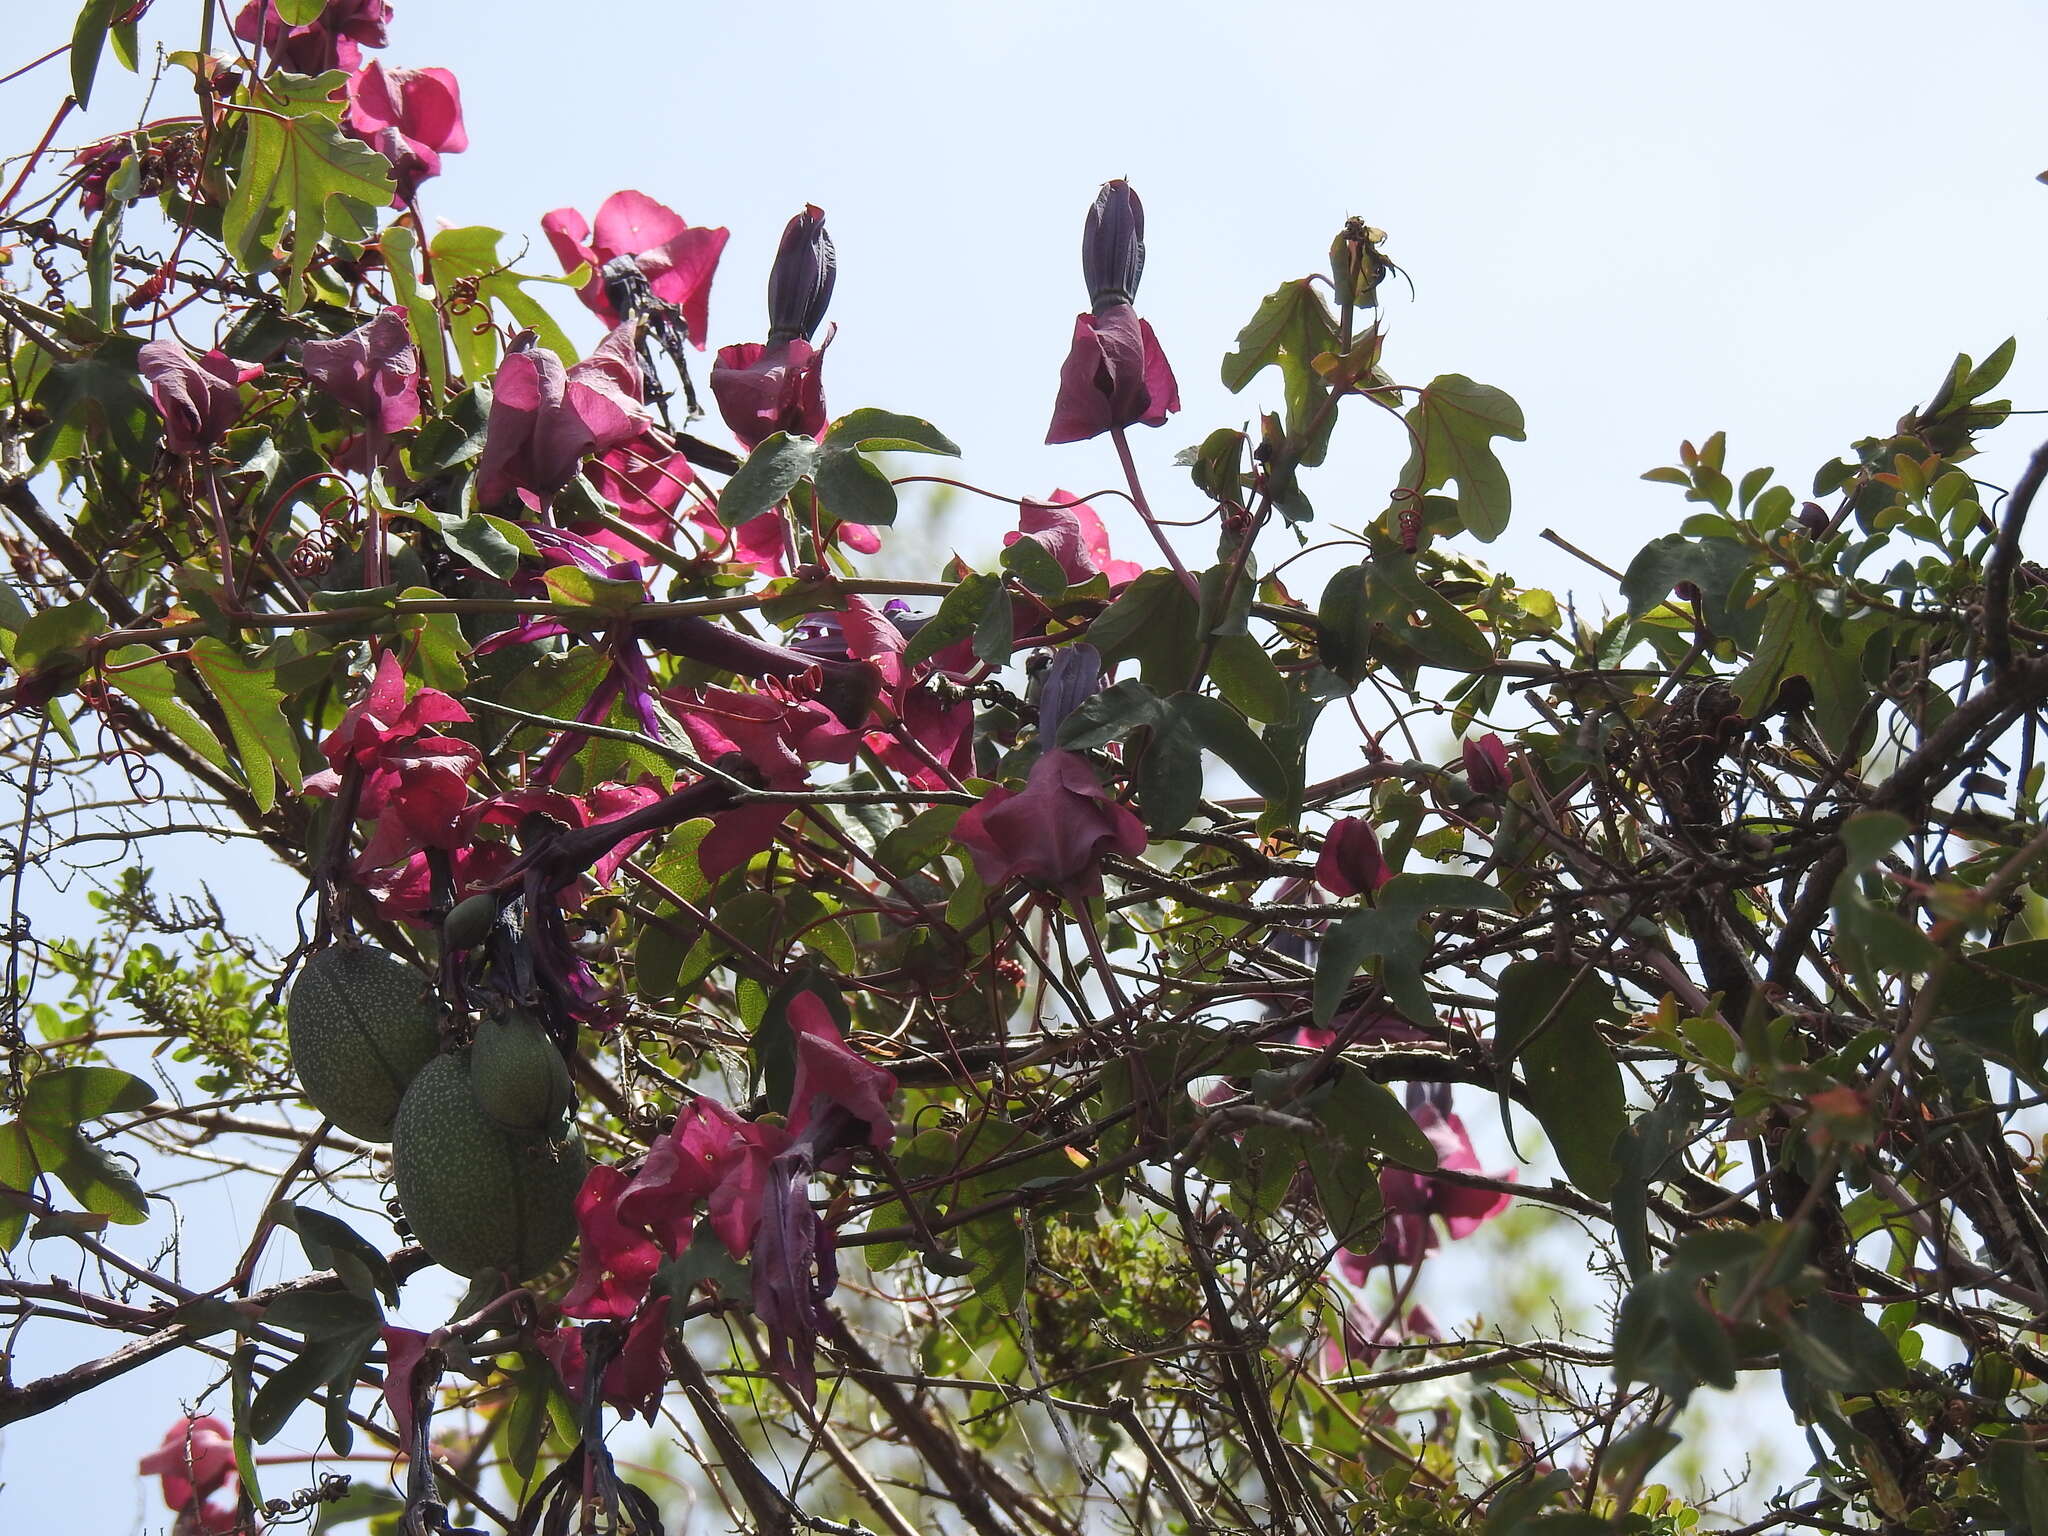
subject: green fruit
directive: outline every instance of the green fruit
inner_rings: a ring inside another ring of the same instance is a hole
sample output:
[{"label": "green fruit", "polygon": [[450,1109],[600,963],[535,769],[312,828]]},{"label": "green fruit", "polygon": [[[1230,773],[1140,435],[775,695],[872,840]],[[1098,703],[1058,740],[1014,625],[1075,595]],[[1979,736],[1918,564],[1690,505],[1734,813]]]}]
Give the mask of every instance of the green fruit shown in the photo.
[{"label": "green fruit", "polygon": [[496,896],[486,892],[471,896],[456,905],[444,920],[443,943],[450,950],[465,950],[479,946],[487,940],[497,919],[500,903]]},{"label": "green fruit", "polygon": [[486,1018],[479,1024],[471,1056],[471,1084],[483,1116],[504,1131],[521,1136],[553,1135],[563,1128],[574,1101],[573,1086],[562,1056],[539,1022],[529,1014],[514,1012],[502,1018]]},{"label": "green fruit", "polygon": [[469,1052],[441,1055],[422,1069],[405,1095],[394,1130],[392,1156],[398,1202],[416,1240],[436,1262],[466,1277],[501,1270],[516,1281],[532,1277],[563,1255],[577,1237],[575,1201],[587,1167],[583,1145],[573,1130],[560,1140],[511,1136],[488,1121],[473,1094]]},{"label": "green fruit", "polygon": [[293,1064],[307,1100],[349,1135],[373,1142],[389,1141],[395,1116],[407,1085],[439,1048],[439,1031],[422,974],[380,948],[348,946],[327,949],[309,959],[293,985],[288,1004],[288,1037]]}]

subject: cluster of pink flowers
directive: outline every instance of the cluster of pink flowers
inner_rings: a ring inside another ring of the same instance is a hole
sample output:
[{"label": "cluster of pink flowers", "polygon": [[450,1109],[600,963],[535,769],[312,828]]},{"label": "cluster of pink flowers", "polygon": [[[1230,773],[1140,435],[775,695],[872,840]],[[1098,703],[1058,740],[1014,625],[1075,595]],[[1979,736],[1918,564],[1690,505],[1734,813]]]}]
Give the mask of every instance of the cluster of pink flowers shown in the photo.
[{"label": "cluster of pink flowers", "polygon": [[[897,1089],[894,1076],[847,1047],[824,1000],[808,991],[792,994],[786,1014],[797,1058],[794,1083],[783,1123],[745,1120],[715,1098],[695,1096],[635,1169],[593,1167],[578,1202],[581,1239],[578,1277],[561,1306],[570,1317],[629,1323],[625,1343],[600,1380],[604,1400],[627,1411],[650,1411],[667,1375],[661,1354],[670,1302],[649,1289],[660,1266],[692,1243],[700,1216],[733,1257],[750,1259],[753,1309],[770,1336],[770,1365],[808,1396],[815,1395],[815,1340],[829,1321],[823,1306],[838,1281],[833,1236],[810,1203],[812,1173],[841,1167],[858,1147],[887,1148],[896,1131],[887,1106]],[[547,1333],[542,1341],[573,1392],[582,1388],[583,1342],[566,1326]]]}]

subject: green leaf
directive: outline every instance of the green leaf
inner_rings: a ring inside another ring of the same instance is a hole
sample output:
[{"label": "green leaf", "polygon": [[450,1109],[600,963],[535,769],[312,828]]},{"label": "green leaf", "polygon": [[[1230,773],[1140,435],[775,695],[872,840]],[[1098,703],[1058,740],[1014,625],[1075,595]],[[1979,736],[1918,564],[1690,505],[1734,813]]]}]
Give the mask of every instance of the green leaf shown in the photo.
[{"label": "green leaf", "polygon": [[830,424],[823,441],[827,448],[858,449],[865,452],[919,452],[958,457],[961,449],[926,420],[873,408],[860,408]]},{"label": "green leaf", "polygon": [[108,655],[109,662],[129,669],[107,672],[108,679],[183,745],[204,760],[225,771],[230,766],[228,756],[215,731],[176,693],[176,666],[145,646],[126,646]]},{"label": "green leaf", "polygon": [[123,0],[87,0],[77,18],[70,47],[72,95],[81,110],[88,108],[102,51],[117,11],[128,9]]},{"label": "green leaf", "polygon": [[1355,1062],[1342,1061],[1328,1095],[1318,1106],[1318,1117],[1335,1139],[1356,1146],[1416,1172],[1435,1171],[1439,1161],[1434,1147],[1413,1116],[1389,1088],[1367,1075]]},{"label": "green leaf", "polygon": [[474,512],[462,517],[443,517],[437,528],[450,549],[477,568],[503,581],[516,574],[521,557],[531,557],[535,552],[531,540],[517,524],[482,512]]},{"label": "green leaf", "polygon": [[[38,1170],[38,1165],[26,1130],[17,1121],[0,1121],[0,1192],[11,1191],[27,1194],[31,1192]],[[29,1211],[0,1194],[0,1252],[10,1252],[19,1245],[28,1225]]]},{"label": "green leaf", "polygon": [[1831,1391],[1849,1393],[1894,1389],[1906,1385],[1908,1373],[1890,1337],[1858,1309],[1818,1295],[1797,1308],[1776,1330],[1787,1351],[1795,1355],[1817,1385]]},{"label": "green leaf", "polygon": [[1207,673],[1225,699],[1247,716],[1268,725],[1286,720],[1292,712],[1292,696],[1285,680],[1263,646],[1249,633],[1218,638],[1212,651]]},{"label": "green leaf", "polygon": [[157,1090],[147,1081],[115,1068],[95,1066],[71,1066],[38,1073],[27,1085],[21,1112],[23,1120],[35,1130],[60,1131],[111,1114],[139,1110],[158,1100]]},{"label": "green leaf", "polygon": [[1177,691],[1187,685],[1199,647],[1197,602],[1174,572],[1148,571],[1137,578],[1090,624],[1086,639],[1100,651],[1105,667],[1126,659],[1138,659],[1144,681],[1159,692]]},{"label": "green leaf", "polygon": [[818,455],[815,473],[817,493],[826,510],[841,521],[866,525],[888,525],[894,523],[898,506],[896,492],[885,472],[855,450],[828,446]]},{"label": "green leaf", "polygon": [[74,1127],[23,1121],[36,1163],[42,1171],[56,1177],[85,1209],[125,1225],[139,1224],[147,1219],[147,1200],[142,1188],[127,1167],[96,1144],[86,1140]]},{"label": "green leaf", "polygon": [[974,655],[992,666],[1001,667],[1009,662],[1014,646],[1014,616],[1011,596],[999,579],[994,579],[994,584],[987,594],[976,622],[972,650]]},{"label": "green leaf", "polygon": [[1220,379],[1232,393],[1239,393],[1268,365],[1281,368],[1289,443],[1301,465],[1320,464],[1335,415],[1327,416],[1313,443],[1303,440],[1311,419],[1330,391],[1313,365],[1316,358],[1334,349],[1338,338],[1336,319],[1310,278],[1291,280],[1266,298],[1237,338],[1236,348],[1223,359]]},{"label": "green leaf", "polygon": [[1419,493],[1457,482],[1459,514],[1466,528],[1483,541],[1491,542],[1507,528],[1512,501],[1507,476],[1492,447],[1493,437],[1524,441],[1524,421],[1519,405],[1503,391],[1455,374],[1438,376],[1404,417],[1416,444],[1400,477],[1402,487]]},{"label": "green leaf", "polygon": [[1318,959],[1313,990],[1315,1024],[1325,1027],[1336,1014],[1353,979],[1367,960],[1379,960],[1381,980],[1389,1000],[1413,1021],[1424,1021],[1433,1016],[1420,969],[1429,945],[1415,925],[1430,910],[1508,910],[1507,898],[1499,889],[1468,876],[1432,874],[1397,875],[1378,893],[1378,906],[1354,911],[1330,930]]},{"label": "green leaf", "polygon": [[272,673],[253,664],[232,646],[210,635],[197,640],[190,651],[196,673],[202,678],[227,719],[246,782],[259,810],[267,813],[276,804],[276,781],[281,778],[290,790],[296,793],[302,779],[299,747],[280,708],[283,696],[275,685]]},{"label": "green leaf", "polygon": [[[458,284],[472,285],[478,302],[501,305],[519,327],[533,330],[541,344],[568,365],[578,360],[574,344],[542,303],[524,290],[525,283],[563,284],[569,280],[562,276],[516,273],[498,251],[504,232],[484,226],[469,226],[437,232],[429,247],[437,293],[449,296]],[[494,369],[498,356],[498,334],[495,325],[477,325],[473,315],[467,325],[459,321],[451,327],[451,338],[467,379],[481,380]],[[435,342],[438,346],[438,319],[434,320]],[[415,319],[416,328],[426,322]]]},{"label": "green leaf", "polygon": [[1001,578],[993,573],[969,573],[949,592],[933,615],[910,639],[905,651],[906,665],[922,661],[976,632],[987,607],[994,601],[1009,602]]},{"label": "green leaf", "polygon": [[1057,601],[1066,595],[1069,584],[1065,570],[1044,544],[1034,537],[1024,534],[1005,547],[999,556],[1003,568],[1013,574],[1029,589],[1053,601]]},{"label": "green leaf", "polygon": [[54,456],[73,457],[80,451],[80,432],[94,428],[104,433],[124,461],[137,466],[153,462],[160,422],[144,389],[135,361],[141,345],[140,337],[118,335],[71,359],[53,362],[36,387],[35,403],[50,420],[30,441],[30,457],[38,467]]},{"label": "green leaf", "polygon": [[96,606],[88,601],[79,600],[44,609],[34,614],[14,637],[11,659],[17,671],[24,672],[67,652],[74,652],[106,628],[106,619]]},{"label": "green leaf", "polygon": [[1528,1086],[1531,1106],[1572,1182],[1589,1196],[1604,1200],[1612,1191],[1620,1170],[1612,1157],[1617,1140],[1628,1128],[1622,1073],[1598,1026],[1614,1009],[1613,989],[1601,978],[1555,960],[1541,958],[1513,963],[1500,974],[1495,1034],[1495,1054],[1503,1061],[1518,1057]]},{"label": "green leaf", "polygon": [[[432,687],[458,695],[465,690],[469,677],[462,660],[473,651],[454,613],[400,612],[396,626],[411,671]],[[439,598],[442,594],[430,588],[410,588],[400,594],[401,599]]]},{"label": "green leaf", "polygon": [[1271,800],[1285,801],[1300,790],[1300,786],[1239,714],[1222,700],[1194,693],[1175,694],[1169,703],[1193,731],[1200,744],[1226,762],[1254,792]]},{"label": "green leaf", "polygon": [[554,600],[564,604],[614,615],[625,615],[646,601],[646,590],[639,581],[599,576],[579,566],[563,565],[550,568],[543,574],[543,582]]},{"label": "green leaf", "polygon": [[222,238],[241,270],[249,273],[269,266],[289,220],[291,228],[289,308],[298,308],[303,296],[303,278],[333,219],[344,232],[361,235],[360,214],[335,209],[336,199],[347,199],[366,212],[389,205],[394,184],[389,163],[379,152],[340,131],[341,101],[331,99],[346,85],[346,75],[337,69],[315,77],[274,74],[249,82],[235,98],[246,133],[236,183],[222,217]]},{"label": "green leaf", "polygon": [[1844,754],[1873,733],[1874,721],[1858,726],[1870,691],[1863,669],[1863,652],[1872,635],[1885,626],[1881,616],[1872,614],[1838,621],[1823,614],[1809,590],[1789,583],[1771,597],[1756,653],[1749,666],[1733,680],[1743,714],[1752,718],[1768,709],[1777,698],[1780,685],[1789,677],[1803,677],[1811,687],[1813,725],[1831,750]]},{"label": "green leaf", "polygon": [[797,484],[812,472],[819,455],[819,445],[809,438],[777,431],[759,443],[719,495],[717,509],[720,519],[728,528],[737,526],[779,506]]},{"label": "green leaf", "polygon": [[[449,382],[448,355],[440,318],[431,299],[422,292],[415,269],[418,238],[408,225],[392,224],[382,231],[378,240],[397,300],[406,310],[413,339],[423,357],[428,386],[425,399],[430,408],[445,398]],[[430,420],[421,434],[420,444],[439,422]],[[432,471],[420,468],[416,458],[414,474],[422,476]],[[436,466],[445,469],[452,460]]]},{"label": "green leaf", "polygon": [[1680,581],[1689,581],[1699,590],[1702,618],[1713,633],[1745,643],[1753,642],[1760,612],[1731,608],[1731,600],[1739,590],[1746,594],[1754,560],[1749,549],[1737,540],[1713,537],[1694,540],[1677,533],[1651,540],[1631,561],[1620,583],[1631,617],[1640,617],[1667,601]]},{"label": "green leaf", "polygon": [[398,1282],[383,1252],[356,1232],[348,1223],[328,1213],[292,1202],[282,1202],[277,1208],[277,1222],[296,1233],[309,1263],[316,1268],[334,1268],[350,1292],[367,1300],[380,1291],[394,1307],[399,1302]]}]

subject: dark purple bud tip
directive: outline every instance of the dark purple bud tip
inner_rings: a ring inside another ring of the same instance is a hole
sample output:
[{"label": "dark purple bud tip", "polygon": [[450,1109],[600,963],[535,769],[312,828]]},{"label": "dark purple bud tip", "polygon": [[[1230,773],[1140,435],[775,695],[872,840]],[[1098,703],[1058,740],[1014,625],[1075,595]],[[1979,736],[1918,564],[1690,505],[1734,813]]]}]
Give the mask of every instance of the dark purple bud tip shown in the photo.
[{"label": "dark purple bud tip", "polygon": [[1811,537],[1820,537],[1826,532],[1830,519],[1826,509],[1811,500],[1803,503],[1798,514],[1798,520],[1803,530]]},{"label": "dark purple bud tip", "polygon": [[1092,307],[1098,311],[1109,305],[1133,303],[1145,262],[1143,204],[1127,182],[1120,179],[1104,183],[1089,213],[1084,230],[1083,269]]},{"label": "dark purple bud tip", "polygon": [[804,211],[789,221],[782,236],[769,282],[770,342],[813,338],[824,318],[836,280],[836,253],[821,210],[808,204]]}]

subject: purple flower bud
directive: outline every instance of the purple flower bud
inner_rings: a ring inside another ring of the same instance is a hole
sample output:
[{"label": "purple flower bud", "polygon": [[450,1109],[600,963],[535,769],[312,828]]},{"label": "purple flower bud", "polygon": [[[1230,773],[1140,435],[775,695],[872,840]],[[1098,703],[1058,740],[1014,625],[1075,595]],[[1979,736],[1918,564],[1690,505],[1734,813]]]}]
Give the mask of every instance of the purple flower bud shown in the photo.
[{"label": "purple flower bud", "polygon": [[1043,739],[1049,742],[1056,739],[1061,722],[1101,685],[1102,665],[1099,651],[1091,645],[1081,643],[1059,650],[1040,677],[1038,729]]},{"label": "purple flower bud", "polygon": [[1119,179],[1104,183],[1090,211],[1084,229],[1082,265],[1092,307],[1099,310],[1110,304],[1132,304],[1145,264],[1143,207],[1139,197],[1126,181]]},{"label": "purple flower bud", "polygon": [[813,338],[825,316],[836,280],[836,254],[820,208],[807,204],[803,212],[790,220],[782,236],[770,278],[768,296],[771,342]]}]

